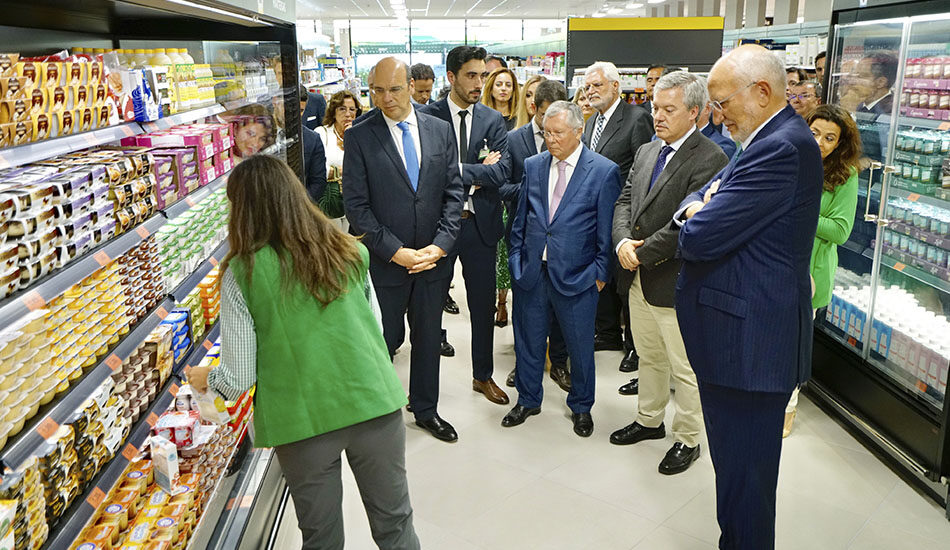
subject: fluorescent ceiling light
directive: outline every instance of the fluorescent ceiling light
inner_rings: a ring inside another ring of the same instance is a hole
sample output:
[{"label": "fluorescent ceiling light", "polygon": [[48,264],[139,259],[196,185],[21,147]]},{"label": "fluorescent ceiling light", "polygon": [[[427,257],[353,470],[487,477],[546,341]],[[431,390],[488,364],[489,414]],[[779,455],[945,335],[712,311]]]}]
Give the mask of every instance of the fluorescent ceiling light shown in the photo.
[{"label": "fluorescent ceiling light", "polygon": [[592,14],[592,17],[599,18],[605,17],[606,14],[601,12],[596,12]]},{"label": "fluorescent ceiling light", "polygon": [[622,12],[623,10],[620,8],[611,8],[607,10],[608,15],[609,14],[618,14]]},{"label": "fluorescent ceiling light", "polygon": [[644,4],[639,2],[632,2],[625,5],[625,8],[629,10],[637,9],[641,8],[645,5]]},{"label": "fluorescent ceiling light", "polygon": [[650,4],[657,4],[665,2],[665,0],[648,0],[646,1]]}]

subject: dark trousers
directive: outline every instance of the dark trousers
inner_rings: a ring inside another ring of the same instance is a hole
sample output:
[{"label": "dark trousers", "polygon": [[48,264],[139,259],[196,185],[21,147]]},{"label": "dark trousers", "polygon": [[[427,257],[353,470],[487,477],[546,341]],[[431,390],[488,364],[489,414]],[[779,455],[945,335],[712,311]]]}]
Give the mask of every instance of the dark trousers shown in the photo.
[{"label": "dark trousers", "polygon": [[549,342],[548,354],[551,361],[552,365],[559,365],[563,366],[567,364],[569,356],[567,348],[556,314],[552,311],[550,323]]},{"label": "dark trousers", "polygon": [[474,217],[462,219],[460,232],[453,250],[449,255],[448,261],[454,266],[456,258],[461,262],[467,302],[470,315],[472,363],[473,377],[484,382],[493,376],[493,343],[495,304],[497,295],[496,282],[496,264],[497,244],[486,245],[479,234]]},{"label": "dark trousers", "polygon": [[407,284],[393,287],[375,286],[380,307],[385,339],[391,358],[400,344],[400,338],[404,333],[407,313],[410,327],[409,336],[411,346],[410,367],[410,402],[417,420],[426,420],[436,415],[439,393],[440,333],[443,300],[448,278],[429,281],[418,275],[414,275]]},{"label": "dark trousers", "polygon": [[549,334],[550,323],[537,321],[549,319],[553,310],[558,320],[571,361],[571,389],[567,399],[568,406],[575,413],[589,412],[594,402],[595,378],[593,341],[598,292],[595,285],[575,297],[562,295],[552,286],[547,270],[542,267],[542,273],[534,288],[527,290],[520,288],[513,295],[513,326],[515,339],[516,367],[515,383],[519,394],[518,403],[529,408],[540,407],[543,395],[542,385],[544,374],[546,345]]},{"label": "dark trousers", "polygon": [[710,454],[715,470],[717,498],[717,517],[721,532],[719,548],[723,550],[774,550],[775,529],[776,491],[782,443],[782,434],[785,410],[791,393],[752,392],[706,383],[699,381],[699,389]]}]

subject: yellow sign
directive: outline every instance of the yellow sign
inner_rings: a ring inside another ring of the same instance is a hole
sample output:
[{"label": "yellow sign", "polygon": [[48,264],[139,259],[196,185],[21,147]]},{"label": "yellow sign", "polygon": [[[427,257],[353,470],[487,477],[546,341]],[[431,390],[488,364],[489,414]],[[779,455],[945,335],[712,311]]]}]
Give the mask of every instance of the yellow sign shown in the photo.
[{"label": "yellow sign", "polygon": [[629,30],[719,30],[724,28],[724,18],[719,16],[707,16],[705,17],[663,17],[649,18],[645,17],[635,18],[572,18],[568,20],[568,31],[606,31]]}]

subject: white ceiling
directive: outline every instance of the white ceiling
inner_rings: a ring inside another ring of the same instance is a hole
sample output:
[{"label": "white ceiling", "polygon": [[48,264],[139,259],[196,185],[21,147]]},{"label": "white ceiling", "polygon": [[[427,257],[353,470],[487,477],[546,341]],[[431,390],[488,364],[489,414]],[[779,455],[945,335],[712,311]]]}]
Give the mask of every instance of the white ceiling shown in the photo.
[{"label": "white ceiling", "polygon": [[[561,19],[571,16],[589,16],[600,10],[610,16],[641,16],[646,14],[647,0],[469,0],[296,0],[296,19],[390,18],[395,18],[397,14],[390,3],[404,2],[408,19],[455,18],[479,18],[488,17]],[[671,3],[676,0],[661,0],[657,3],[649,4],[650,7],[662,7],[664,3]]]}]

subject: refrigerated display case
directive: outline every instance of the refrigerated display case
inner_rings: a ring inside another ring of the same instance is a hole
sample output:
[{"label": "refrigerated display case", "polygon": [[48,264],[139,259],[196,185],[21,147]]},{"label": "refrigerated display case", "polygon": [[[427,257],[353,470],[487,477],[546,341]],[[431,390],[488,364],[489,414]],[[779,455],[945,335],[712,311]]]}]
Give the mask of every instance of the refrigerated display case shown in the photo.
[{"label": "refrigerated display case", "polygon": [[950,6],[945,2],[899,2],[888,0],[837,0],[834,5],[829,36],[829,65],[824,102],[838,104],[853,114],[862,139],[863,155],[855,225],[848,242],[839,247],[839,264],[830,305],[816,318],[813,376],[809,384],[810,394],[895,466],[912,476],[925,491],[947,507],[947,477],[950,472],[950,439],[947,432],[950,409],[947,399],[947,377],[950,364],[950,169]]}]

